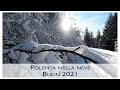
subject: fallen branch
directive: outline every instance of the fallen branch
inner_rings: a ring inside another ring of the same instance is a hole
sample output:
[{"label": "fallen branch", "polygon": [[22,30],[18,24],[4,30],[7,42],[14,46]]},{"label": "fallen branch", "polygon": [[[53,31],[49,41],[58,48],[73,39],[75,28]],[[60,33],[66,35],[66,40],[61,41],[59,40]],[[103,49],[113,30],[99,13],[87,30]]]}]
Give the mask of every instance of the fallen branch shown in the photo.
[{"label": "fallen branch", "polygon": [[100,63],[96,61],[91,58],[85,56],[76,52],[68,50],[64,50],[56,49],[58,50],[54,49],[44,50],[43,49],[37,52],[28,51],[24,50],[16,49],[19,50],[21,52],[30,53],[34,53],[35,54],[48,51],[59,52],[66,52],[75,54],[79,56],[92,62],[96,64],[100,64]]}]

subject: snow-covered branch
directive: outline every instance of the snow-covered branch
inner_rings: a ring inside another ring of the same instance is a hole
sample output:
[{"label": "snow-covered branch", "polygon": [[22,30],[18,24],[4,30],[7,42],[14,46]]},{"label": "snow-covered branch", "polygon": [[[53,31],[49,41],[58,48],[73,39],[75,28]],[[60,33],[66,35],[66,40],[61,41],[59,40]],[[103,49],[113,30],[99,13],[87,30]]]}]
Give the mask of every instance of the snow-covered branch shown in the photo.
[{"label": "snow-covered branch", "polygon": [[31,51],[16,49],[19,50],[21,52],[30,53],[37,54],[38,53],[50,51],[57,52],[63,52],[75,54],[79,56],[92,62],[96,64],[100,64],[100,63],[91,58],[85,56],[76,52],[68,50],[53,49],[45,50],[44,49],[37,52],[31,52]]}]

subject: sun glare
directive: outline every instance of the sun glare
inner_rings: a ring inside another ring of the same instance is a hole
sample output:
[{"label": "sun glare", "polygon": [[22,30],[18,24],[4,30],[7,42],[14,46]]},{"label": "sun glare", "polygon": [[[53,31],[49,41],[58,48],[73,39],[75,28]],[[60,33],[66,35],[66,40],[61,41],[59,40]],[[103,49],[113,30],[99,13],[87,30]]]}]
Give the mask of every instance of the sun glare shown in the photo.
[{"label": "sun glare", "polygon": [[69,32],[71,25],[71,20],[68,18],[64,18],[62,22],[62,27],[65,32]]}]

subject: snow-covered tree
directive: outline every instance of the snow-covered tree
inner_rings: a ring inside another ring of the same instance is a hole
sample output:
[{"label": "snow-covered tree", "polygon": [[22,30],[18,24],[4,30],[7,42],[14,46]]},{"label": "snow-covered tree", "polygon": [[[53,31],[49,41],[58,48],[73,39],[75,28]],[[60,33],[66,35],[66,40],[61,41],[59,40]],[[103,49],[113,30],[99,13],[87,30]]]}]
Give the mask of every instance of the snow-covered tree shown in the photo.
[{"label": "snow-covered tree", "polygon": [[[82,42],[80,40],[79,32],[76,32],[78,31],[74,29],[72,30],[73,32],[69,39],[64,35],[60,27],[60,23],[62,18],[61,18],[63,14],[59,13],[3,13],[3,30],[4,48],[5,48],[17,45],[23,42],[28,42],[32,40],[35,42],[42,44],[50,44],[68,46],[77,46],[82,44]],[[72,43],[70,42],[71,40],[72,42]]]},{"label": "snow-covered tree", "polygon": [[89,32],[88,28],[86,28],[84,36],[84,40],[85,44],[89,47],[94,47],[94,37],[92,32],[93,31]]},{"label": "snow-covered tree", "polygon": [[115,43],[117,39],[117,13],[114,14],[110,13],[108,20],[106,22],[105,27],[103,31],[103,34],[101,42],[102,44],[102,48],[105,49],[109,50],[114,51]]},{"label": "snow-covered tree", "polygon": [[101,34],[99,30],[98,29],[97,34],[95,38],[95,47],[100,48],[101,44]]}]

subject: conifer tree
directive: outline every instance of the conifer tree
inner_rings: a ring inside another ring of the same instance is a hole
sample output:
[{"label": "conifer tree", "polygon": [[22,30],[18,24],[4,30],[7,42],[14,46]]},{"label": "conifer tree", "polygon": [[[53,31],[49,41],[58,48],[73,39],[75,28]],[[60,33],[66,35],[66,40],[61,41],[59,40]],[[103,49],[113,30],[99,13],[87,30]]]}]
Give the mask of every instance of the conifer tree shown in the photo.
[{"label": "conifer tree", "polygon": [[114,46],[115,48],[115,42],[117,39],[117,13],[114,14],[114,16],[111,12],[109,16],[109,17],[106,22],[103,32],[102,40],[101,41],[103,50],[104,49],[110,50],[113,51],[115,50]]}]

